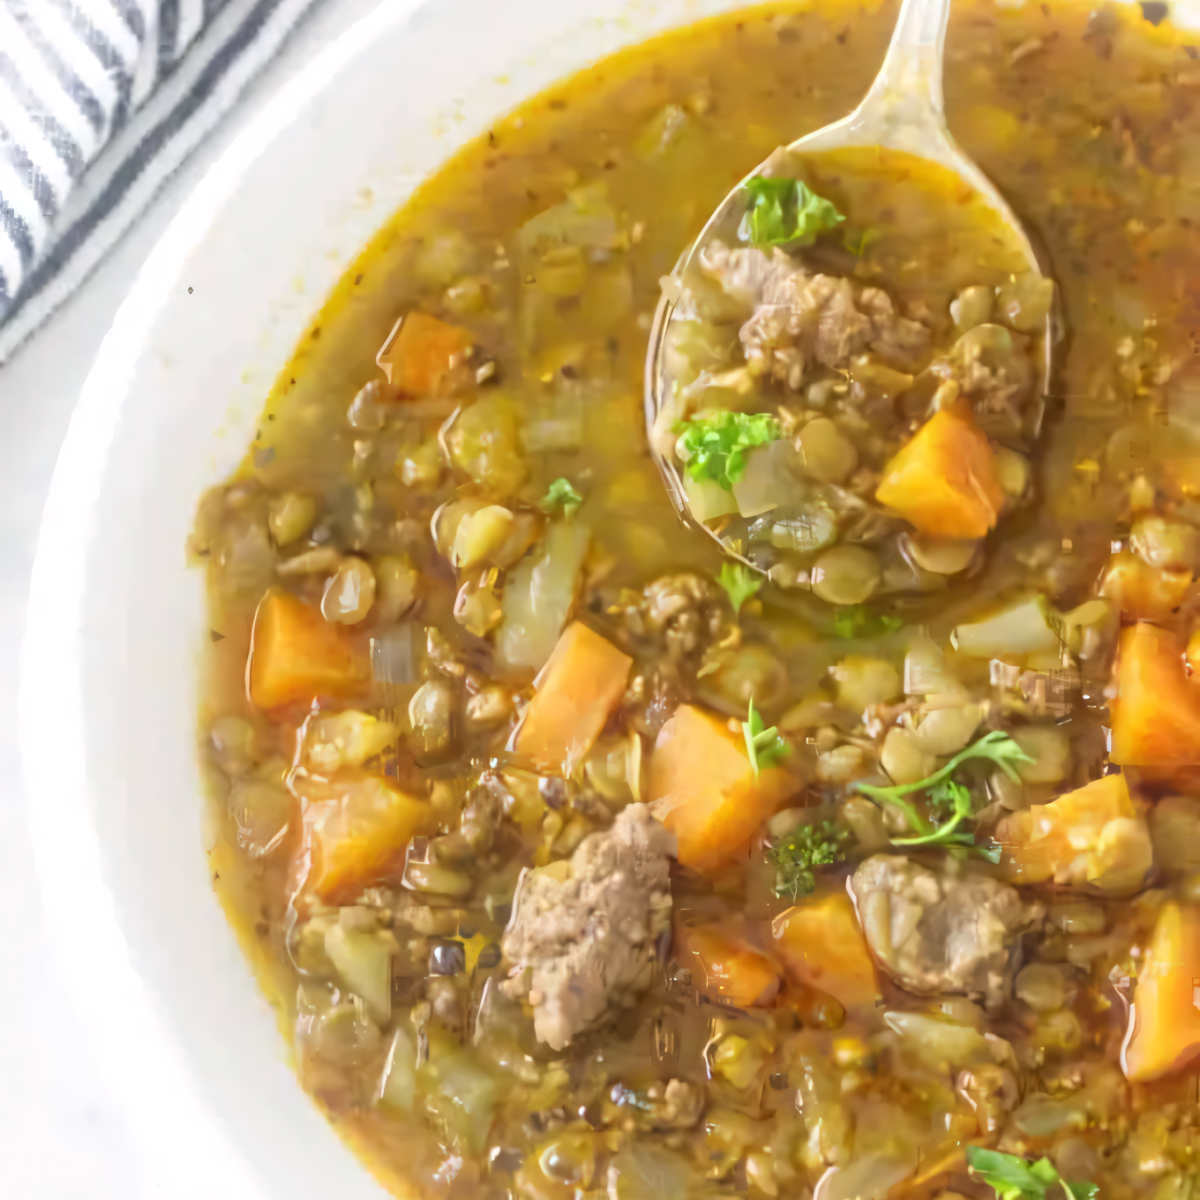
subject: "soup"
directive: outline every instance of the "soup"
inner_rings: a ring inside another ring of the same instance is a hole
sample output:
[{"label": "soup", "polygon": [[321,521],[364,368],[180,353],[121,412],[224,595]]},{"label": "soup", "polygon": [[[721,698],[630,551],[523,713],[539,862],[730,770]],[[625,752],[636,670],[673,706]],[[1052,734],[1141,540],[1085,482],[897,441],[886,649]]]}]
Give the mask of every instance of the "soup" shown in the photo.
[{"label": "soup", "polygon": [[[1200,239],[1200,47],[1163,22],[1163,7],[958,4],[949,34],[946,89],[952,128],[1043,243],[1057,294],[982,251],[904,260],[885,214],[913,229],[900,179],[863,192],[808,163],[779,203],[789,272],[828,276],[861,309],[871,288],[928,352],[908,363],[863,348],[814,372],[802,323],[783,330],[754,363],[739,308],[694,332],[687,356],[711,373],[748,367],[749,387],[718,389],[671,419],[664,454],[703,420],[670,469],[685,483],[703,459],[727,504],[742,478],[722,429],[768,429],[741,449],[789,455],[784,479],[733,512],[736,558],[673,511],[644,424],[643,363],[660,281],[725,192],[778,145],[845,112],[863,94],[888,39],[894,6],[827,2],[732,12],[616,56],[529,101],[434,175],[367,248],[280,376],[241,469],[201,500],[190,550],[207,575],[211,636],[199,722],[215,808],[214,885],[290,1037],[299,1080],[380,1179],[399,1194],[545,1197],[1142,1197],[1182,1200],[1200,1186],[1194,982],[1200,975],[1200,644],[1195,628],[1200,560]],[[1053,302],[1066,332],[1048,388],[1024,386],[1014,425],[989,424],[963,377],[970,364],[1037,377],[1037,333]],[[823,199],[843,214],[802,246],[795,214]],[[996,482],[971,509],[956,482],[967,459]],[[975,515],[983,526],[929,524],[928,512]],[[905,453],[909,490],[881,487]],[[754,237],[728,230],[726,252],[754,249]]]}]

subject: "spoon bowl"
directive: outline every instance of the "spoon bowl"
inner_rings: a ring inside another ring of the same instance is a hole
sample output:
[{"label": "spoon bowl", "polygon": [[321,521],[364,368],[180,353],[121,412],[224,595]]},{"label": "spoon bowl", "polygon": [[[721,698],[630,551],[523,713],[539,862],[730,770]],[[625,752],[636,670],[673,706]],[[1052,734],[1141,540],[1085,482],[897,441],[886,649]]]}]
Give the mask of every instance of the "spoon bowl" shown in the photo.
[{"label": "spoon bowl", "polygon": [[[815,163],[854,154],[864,161],[874,157],[918,161],[925,173],[954,185],[960,197],[969,194],[972,208],[1003,243],[1014,270],[1047,278],[1042,257],[1024,226],[992,182],[958,145],[946,125],[942,81],[944,46],[950,0],[903,0],[883,64],[861,103],[844,118],[816,130],[779,149],[743,178],[726,196],[667,276],[651,328],[645,371],[645,402],[651,449],[673,504],[687,523],[698,525],[721,544],[726,554],[761,571],[763,565],[746,555],[741,543],[693,512],[682,468],[667,448],[674,424],[670,402],[675,383],[668,353],[673,322],[684,313],[689,279],[696,277],[705,249],[746,219],[748,186],[755,180],[787,175],[786,164]],[[1045,317],[1034,356],[1033,407],[1023,431],[1026,445],[1039,435],[1052,369],[1057,317],[1052,307]]]}]

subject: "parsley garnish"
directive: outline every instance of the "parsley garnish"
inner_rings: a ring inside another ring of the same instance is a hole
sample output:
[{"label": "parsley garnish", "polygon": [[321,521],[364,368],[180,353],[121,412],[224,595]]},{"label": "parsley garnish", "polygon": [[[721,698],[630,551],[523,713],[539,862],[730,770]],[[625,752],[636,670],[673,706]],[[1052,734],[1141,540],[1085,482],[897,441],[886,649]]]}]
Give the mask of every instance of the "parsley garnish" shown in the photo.
[{"label": "parsley garnish", "polygon": [[828,200],[816,194],[802,180],[756,176],[742,186],[750,198],[750,204],[739,229],[739,237],[755,246],[776,245],[811,245],[819,234],[829,231],[845,220],[844,215]]},{"label": "parsley garnish", "polygon": [[747,450],[777,440],[782,432],[779,420],[770,414],[723,411],[715,415],[682,421],[675,426],[675,432],[680,434],[679,444],[688,474],[694,479],[714,481],[729,492],[745,471]]},{"label": "parsley garnish", "polygon": [[895,614],[885,613],[876,613],[862,605],[838,607],[833,617],[833,632],[836,637],[843,640],[851,640],[893,632],[903,627],[903,619]]},{"label": "parsley garnish", "polygon": [[549,486],[545,494],[539,502],[539,506],[543,511],[550,513],[558,509],[568,516],[575,512],[583,503],[583,498],[566,477],[558,477]]},{"label": "parsley garnish", "polygon": [[960,783],[952,779],[946,779],[930,788],[927,797],[928,806],[933,813],[945,817],[952,816],[962,801],[962,794],[966,792],[969,798],[969,791]]},{"label": "parsley garnish", "polygon": [[[949,847],[965,847],[992,861],[997,861],[998,849],[976,845],[972,832],[960,828],[963,822],[973,815],[970,790],[951,778],[958,767],[971,759],[984,759],[992,762],[1014,781],[1018,779],[1017,765],[1033,761],[1010,735],[998,729],[985,734],[947,761],[938,771],[914,783],[886,786],[878,786],[856,782],[852,787],[877,802],[900,808],[914,833],[914,837],[892,838],[893,845],[904,846],[941,845]],[[905,796],[918,791],[927,792],[926,802],[931,813],[945,819],[933,826]]]},{"label": "parsley garnish", "polygon": [[762,718],[751,699],[749,702],[747,720],[741,723],[748,757],[757,778],[762,766],[770,766],[776,764],[791,753],[791,747],[784,739],[775,725],[765,729]]},{"label": "parsley garnish", "polygon": [[843,239],[844,248],[857,257],[861,257],[872,243],[879,239],[881,235],[879,231],[872,227],[867,227],[857,233],[847,232]]},{"label": "parsley garnish", "polygon": [[813,890],[815,883],[813,868],[837,863],[844,859],[847,845],[851,839],[850,832],[829,819],[814,823],[798,825],[792,832],[772,843],[767,855],[776,868],[775,895],[794,901]]},{"label": "parsley garnish", "polygon": [[739,612],[745,601],[753,597],[762,588],[762,580],[755,571],[741,563],[727,561],[722,564],[716,580],[726,593],[735,614]]},{"label": "parsley garnish", "polygon": [[1031,1163],[1016,1156],[977,1146],[968,1146],[966,1150],[967,1163],[972,1172],[994,1189],[998,1200],[1047,1200],[1055,1186],[1060,1189],[1063,1200],[1097,1200],[1100,1194],[1098,1185],[1089,1182],[1064,1180],[1052,1162],[1046,1156]]},{"label": "parsley garnish", "polygon": [[942,823],[917,836],[891,839],[893,844],[898,846],[945,845],[974,845],[974,837],[969,831],[960,831],[959,827],[963,821],[973,815],[973,805],[970,790],[956,781],[947,779],[931,788],[928,795],[928,804],[931,810],[945,818]]}]

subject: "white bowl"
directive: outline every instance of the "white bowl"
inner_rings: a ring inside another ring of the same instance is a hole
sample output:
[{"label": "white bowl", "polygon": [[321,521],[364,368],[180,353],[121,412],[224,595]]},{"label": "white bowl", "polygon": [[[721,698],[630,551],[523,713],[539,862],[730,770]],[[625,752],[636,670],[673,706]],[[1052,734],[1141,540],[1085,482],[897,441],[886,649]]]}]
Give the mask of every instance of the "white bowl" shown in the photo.
[{"label": "white bowl", "polygon": [[48,930],[65,957],[114,1097],[127,1106],[166,1195],[375,1198],[381,1193],[302,1093],[284,1059],[282,1041],[211,891],[205,858],[202,797],[194,744],[197,673],[205,636],[201,574],[185,567],[184,546],[198,496],[239,461],[268,388],[323,298],[378,226],[452,149],[516,103],[566,73],[658,30],[738,5],[731,0],[442,0],[422,8],[413,0],[391,0],[330,47],[246,129],[183,206],[121,306],[81,395],[56,470],[38,545],[23,661],[21,733],[29,809]]}]

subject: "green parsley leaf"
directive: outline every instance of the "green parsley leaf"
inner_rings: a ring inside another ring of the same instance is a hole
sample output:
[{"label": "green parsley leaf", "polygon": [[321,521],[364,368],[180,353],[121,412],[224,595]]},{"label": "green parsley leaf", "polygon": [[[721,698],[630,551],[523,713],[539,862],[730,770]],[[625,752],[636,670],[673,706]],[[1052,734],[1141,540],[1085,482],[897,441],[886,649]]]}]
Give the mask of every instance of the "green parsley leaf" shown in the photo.
[{"label": "green parsley leaf", "polygon": [[876,613],[863,605],[841,606],[835,612],[833,618],[833,632],[836,637],[843,640],[851,640],[880,635],[896,631],[903,626],[903,619],[895,614],[887,613]]},{"label": "green parsley leaf", "polygon": [[846,250],[857,257],[861,257],[873,243],[881,237],[880,231],[872,227],[867,227],[855,233],[847,231],[843,238],[843,245]]},{"label": "green parsley leaf", "polygon": [[745,471],[747,450],[777,440],[783,434],[779,420],[770,414],[723,411],[712,416],[695,418],[677,423],[674,430],[679,436],[679,447],[689,475],[698,480],[713,480],[729,492]]},{"label": "green parsley leaf", "polygon": [[[1018,779],[1017,765],[1033,761],[1010,735],[1000,730],[992,730],[949,759],[936,773],[911,783],[888,786],[879,786],[856,782],[853,788],[877,802],[900,808],[915,836],[892,839],[893,844],[903,846],[936,845],[965,848],[991,861],[998,859],[998,848],[977,846],[973,834],[959,827],[973,815],[970,790],[952,779],[953,773],[965,762],[975,759],[984,759],[992,762],[1014,780]],[[940,825],[931,825],[906,796],[917,791],[927,792],[927,802],[935,814],[946,818]]]},{"label": "green parsley leaf", "polygon": [[814,823],[798,825],[791,833],[773,842],[768,849],[768,858],[776,868],[775,895],[794,901],[813,890],[815,883],[813,868],[837,863],[844,860],[847,846],[851,840],[850,832],[830,819]]},{"label": "green parsley leaf", "polygon": [[747,754],[756,777],[759,777],[761,767],[774,765],[789,755],[792,749],[775,726],[764,728],[764,723],[751,698],[749,702],[747,719],[742,725]]},{"label": "green parsley leaf", "polygon": [[844,215],[828,200],[816,194],[802,180],[756,176],[742,186],[750,198],[750,204],[739,229],[739,237],[755,246],[778,245],[811,245],[819,234],[829,231],[845,220]]},{"label": "green parsley leaf", "polygon": [[740,612],[743,603],[758,593],[762,586],[762,579],[755,571],[741,563],[727,561],[722,564],[718,574],[718,583],[725,591],[735,614]]},{"label": "green parsley leaf", "polygon": [[583,497],[565,477],[558,477],[549,486],[545,494],[539,502],[539,506],[543,511],[550,513],[556,510],[560,510],[566,515],[571,515],[580,507],[583,501]]},{"label": "green parsley leaf", "polygon": [[946,779],[930,788],[927,798],[929,807],[935,814],[944,817],[950,817],[964,800],[969,804],[970,796],[969,790],[962,784],[952,779]]},{"label": "green parsley leaf", "polygon": [[951,780],[943,780],[929,790],[930,807],[944,811],[948,805],[949,810],[943,823],[916,836],[891,839],[893,844],[903,846],[915,846],[941,844],[974,845],[974,837],[968,833],[959,831],[960,824],[974,813],[970,790],[964,786]]},{"label": "green parsley leaf", "polygon": [[956,769],[965,762],[975,759],[989,760],[998,766],[1014,781],[1018,780],[1017,765],[1034,761],[1007,732],[995,729],[985,734],[950,759],[939,770],[920,780],[910,783],[885,787],[856,783],[855,789],[873,799],[890,802],[916,791],[927,791],[951,777]]},{"label": "green parsley leaf", "polygon": [[1089,1182],[1064,1180],[1052,1162],[1044,1157],[1030,1163],[1017,1156],[977,1146],[967,1146],[966,1156],[969,1169],[995,1191],[998,1200],[1046,1200],[1056,1194],[1052,1189],[1060,1189],[1063,1200],[1098,1200],[1099,1186]]}]

